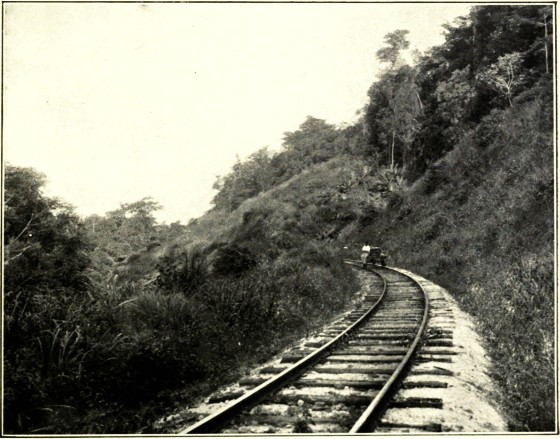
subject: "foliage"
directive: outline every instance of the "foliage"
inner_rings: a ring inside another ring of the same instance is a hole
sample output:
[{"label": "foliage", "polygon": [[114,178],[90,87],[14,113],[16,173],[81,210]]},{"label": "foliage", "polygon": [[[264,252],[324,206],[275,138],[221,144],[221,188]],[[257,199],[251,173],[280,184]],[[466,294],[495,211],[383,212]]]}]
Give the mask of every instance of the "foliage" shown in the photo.
[{"label": "foliage", "polygon": [[234,244],[224,246],[218,249],[213,263],[214,273],[221,275],[231,275],[238,276],[256,266],[258,262],[256,257],[248,248]]},{"label": "foliage", "polygon": [[512,99],[514,92],[518,90],[523,83],[525,78],[522,72],[521,65],[522,58],[520,52],[514,52],[502,56],[498,58],[497,62],[480,71],[477,75],[477,79],[489,85],[507,98],[510,106],[513,106]]},{"label": "foliage", "polygon": [[[512,255],[510,267],[497,273],[487,273],[488,267],[479,266],[480,271],[484,274],[484,284],[476,282],[469,289],[473,301],[484,302],[486,306],[476,309],[477,316],[489,339],[498,341],[491,347],[495,368],[494,375],[503,389],[507,389],[507,393],[501,397],[501,402],[512,414],[513,421],[510,427],[514,430],[549,430],[555,416],[554,410],[550,402],[554,400],[554,335],[545,325],[553,325],[554,317],[554,271],[551,258],[534,255]],[[538,393],[539,397],[527,398],[534,393]],[[500,319],[495,319],[496,314],[500,315]]]},{"label": "foliage", "polygon": [[396,146],[400,143],[400,155],[402,162],[402,166],[406,167],[409,159],[411,145],[420,126],[418,119],[422,112],[423,107],[419,94],[419,89],[415,81],[416,71],[405,63],[400,52],[410,46],[406,38],[408,31],[400,30],[385,35],[386,46],[377,51],[377,57],[380,62],[386,63],[387,67],[377,82],[373,84],[368,93],[370,100],[366,110],[366,121],[371,141],[378,144],[378,148],[382,146],[389,151],[387,154],[391,168],[396,167]]},{"label": "foliage", "polygon": [[297,131],[284,133],[283,148],[290,154],[293,165],[298,166],[300,171],[309,165],[326,161],[342,151],[345,147],[345,143],[342,138],[339,131],[333,126],[328,124],[323,120],[308,116],[304,123],[302,123]]},{"label": "foliage", "polygon": [[377,51],[376,56],[379,61],[389,64],[392,69],[399,63],[403,61],[401,55],[402,51],[409,48],[410,44],[406,37],[409,32],[408,30],[397,30],[385,35],[384,39],[385,47],[383,47]]},{"label": "foliage", "polygon": [[[86,273],[89,261],[88,253],[89,245],[82,226],[69,207],[54,199],[45,197],[40,190],[46,179],[34,170],[7,165],[5,175],[6,194],[4,204],[5,219],[4,242],[4,371],[6,378],[4,383],[5,427],[11,430],[32,429],[41,425],[36,419],[48,419],[55,400],[62,404],[61,395],[72,395],[80,378],[80,369],[87,347],[74,316],[82,312],[89,298],[86,292],[89,283]],[[66,399],[67,405],[71,405],[72,399]]]},{"label": "foliage", "polygon": [[41,187],[44,183],[44,177],[31,169],[14,167],[7,164],[5,176],[6,197],[4,203],[5,226],[4,237],[5,242],[4,255],[4,277],[5,290],[17,294],[21,292],[28,298],[35,291],[44,287],[83,288],[87,283],[85,270],[89,261],[87,251],[89,247],[81,224],[70,208],[57,200],[45,197],[41,194]]},{"label": "foliage", "polygon": [[163,256],[158,264],[158,274],[156,280],[156,285],[160,288],[167,291],[178,291],[186,293],[194,290],[204,283],[208,276],[209,264],[205,255],[201,250],[193,249],[190,251],[183,251],[172,257],[167,255]]},{"label": "foliage", "polygon": [[263,148],[250,156],[246,161],[242,162],[238,159],[237,163],[233,167],[232,172],[223,177],[219,177],[213,187],[218,190],[213,202],[217,207],[226,209],[230,211],[238,207],[244,199],[253,197],[270,188],[273,182],[273,174],[271,164],[271,160],[267,148]]},{"label": "foliage", "polygon": [[[387,69],[368,91],[369,102],[366,106],[363,121],[370,147],[380,151],[381,165],[394,165],[400,161],[405,168],[405,174],[411,180],[419,176],[433,163],[442,157],[478,122],[503,102],[512,106],[517,96],[534,86],[549,72],[549,56],[551,48],[551,6],[524,5],[520,6],[483,6],[474,6],[466,17],[460,17],[452,24],[444,26],[446,39],[443,45],[435,47],[419,58],[418,64],[412,67],[406,66],[399,52],[407,48],[405,31],[396,31],[386,36],[385,46],[378,51],[379,60],[387,64]],[[408,104],[404,106],[394,99],[395,83],[407,85],[404,95]],[[409,68],[408,81],[395,81],[388,73],[398,71],[404,67]],[[418,99],[417,108],[413,105],[416,92]],[[403,131],[400,138],[395,126]],[[396,115],[406,117],[397,121]]]},{"label": "foliage", "polygon": [[456,147],[432,167],[412,189],[401,192],[400,201],[353,237],[356,244],[376,233],[381,246],[387,250],[396,265],[406,267],[440,283],[454,293],[464,308],[476,317],[493,361],[492,373],[500,387],[499,401],[510,416],[512,430],[554,431],[555,419],[552,389],[554,370],[551,361],[554,334],[553,297],[554,273],[552,269],[554,233],[551,101],[544,89],[551,87],[543,82],[541,92],[534,91],[535,100],[521,103],[505,110],[495,110],[474,130],[468,131]]},{"label": "foliage", "polygon": [[[84,242],[76,249],[76,258],[65,263],[81,263],[73,267],[75,278],[61,277],[44,265],[41,280],[27,289],[11,280],[24,276],[17,262],[25,253],[7,264],[8,286],[5,303],[5,400],[6,431],[54,434],[73,433],[125,433],[149,427],[149,423],[174,404],[187,400],[235,376],[250,362],[265,360],[295,338],[319,325],[342,306],[356,287],[349,271],[339,263],[340,256],[321,244],[303,246],[295,208],[279,203],[287,208],[278,210],[258,204],[240,214],[241,221],[224,229],[230,236],[229,244],[208,246],[205,251],[168,244],[160,251],[154,240],[148,241],[151,248],[132,253],[126,260],[127,270],[116,278],[110,275],[114,263],[99,245],[109,237],[100,226],[108,219],[96,220],[97,249],[90,254],[86,235],[80,225],[52,232],[54,249],[66,242],[62,233],[73,229]],[[41,208],[51,224],[59,226],[74,218],[66,210],[52,212],[47,209],[58,204],[39,195],[40,180],[31,196],[20,197]],[[276,260],[267,259],[266,250],[278,229],[294,238],[293,252],[276,247]],[[29,187],[19,184],[8,187],[16,194],[10,200],[10,223],[32,228],[36,224],[14,214],[20,189]],[[135,277],[134,273],[149,270],[155,260],[159,263],[155,282],[145,282],[145,276]],[[94,255],[103,271],[86,274],[87,262],[79,258]],[[150,227],[130,227],[146,238],[151,231],[150,222],[137,222]],[[36,257],[44,258],[59,257],[41,248]],[[208,254],[213,250],[214,274],[209,269]],[[261,233],[264,246],[255,245],[256,233]],[[177,392],[183,386],[193,389],[193,393]],[[30,184],[36,182],[33,171],[28,171]],[[20,233],[14,226],[11,237],[17,238]]]},{"label": "foliage", "polygon": [[148,196],[141,200],[130,203],[122,203],[118,209],[109,212],[103,217],[96,215],[89,216],[84,220],[91,239],[99,249],[112,258],[117,258],[144,249],[149,243],[151,238],[156,238],[157,234],[154,212],[161,208],[159,203]]},{"label": "foliage", "polygon": [[217,209],[232,211],[239,207],[245,200],[252,198],[288,180],[313,165],[327,161],[339,154],[354,152],[360,154],[367,148],[364,144],[361,134],[355,127],[344,127],[339,129],[323,120],[308,116],[296,131],[284,133],[283,146],[283,151],[271,155],[266,148],[261,149],[242,162],[238,160],[230,173],[217,179],[213,187],[218,191],[213,201]]},{"label": "foliage", "polygon": [[466,126],[464,115],[471,112],[473,100],[476,95],[476,90],[470,74],[470,67],[468,66],[461,70],[455,70],[447,80],[439,83],[435,91],[438,103],[438,107],[441,119],[452,124],[444,130],[445,135],[450,143],[456,143],[464,135]]}]

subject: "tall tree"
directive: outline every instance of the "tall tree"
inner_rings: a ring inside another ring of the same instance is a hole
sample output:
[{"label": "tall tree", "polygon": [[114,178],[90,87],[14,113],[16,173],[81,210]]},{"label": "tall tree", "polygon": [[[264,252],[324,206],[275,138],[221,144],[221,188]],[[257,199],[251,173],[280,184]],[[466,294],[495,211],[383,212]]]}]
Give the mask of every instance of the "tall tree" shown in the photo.
[{"label": "tall tree", "polygon": [[418,87],[415,82],[416,73],[414,69],[403,62],[402,51],[410,47],[406,37],[408,30],[397,30],[385,36],[385,47],[379,49],[376,55],[379,61],[387,65],[377,85],[385,99],[386,109],[382,118],[382,124],[389,133],[384,136],[385,142],[390,144],[390,168],[395,169],[395,148],[398,141],[401,146],[401,155],[403,169],[407,164],[407,160],[414,137],[420,126],[418,118],[422,112],[422,102],[420,98]]},{"label": "tall tree", "polygon": [[385,47],[383,47],[376,52],[376,56],[378,60],[389,65],[391,69],[396,67],[403,62],[402,55],[402,51],[408,49],[411,43],[407,40],[408,30],[396,30],[385,35],[384,39]]}]

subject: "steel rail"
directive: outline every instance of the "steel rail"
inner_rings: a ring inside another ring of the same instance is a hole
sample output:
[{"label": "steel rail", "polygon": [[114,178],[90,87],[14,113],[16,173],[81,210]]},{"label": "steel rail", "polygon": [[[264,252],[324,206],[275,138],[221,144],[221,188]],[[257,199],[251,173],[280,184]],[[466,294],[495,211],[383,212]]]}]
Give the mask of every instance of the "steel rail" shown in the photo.
[{"label": "steel rail", "polygon": [[371,272],[381,278],[383,282],[383,290],[381,295],[375,303],[360,318],[330,341],[293,365],[284,371],[277,375],[235,400],[227,406],[216,412],[207,416],[191,426],[179,432],[178,434],[198,434],[213,433],[229,421],[234,416],[246,408],[256,403],[274,390],[280,388],[288,381],[293,378],[318,361],[323,354],[364,323],[377,308],[385,296],[387,289],[387,282],[382,276],[375,272]]},{"label": "steel rail", "polygon": [[397,368],[367,408],[353,426],[348,433],[355,433],[366,432],[371,425],[374,418],[378,413],[376,413],[382,403],[401,375],[408,364],[426,328],[429,314],[429,298],[425,290],[420,283],[411,277],[397,269],[384,267],[384,269],[392,270],[410,279],[419,286],[424,297],[424,311],[423,318],[416,336],[407,353]]}]

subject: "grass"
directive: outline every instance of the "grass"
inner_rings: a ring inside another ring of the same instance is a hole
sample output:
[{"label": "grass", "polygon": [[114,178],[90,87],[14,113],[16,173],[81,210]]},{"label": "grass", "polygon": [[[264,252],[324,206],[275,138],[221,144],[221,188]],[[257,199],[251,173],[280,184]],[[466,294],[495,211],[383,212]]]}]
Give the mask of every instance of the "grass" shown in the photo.
[{"label": "grass", "polygon": [[[494,360],[494,375],[502,389],[508,389],[501,394],[500,402],[512,416],[511,428],[515,430],[528,431],[551,431],[555,417],[554,396],[554,335],[552,329],[554,325],[554,303],[553,299],[554,283],[554,273],[552,261],[546,254],[514,257],[508,269],[498,273],[484,273],[485,284],[474,283],[470,288],[471,299],[485,305],[477,308],[477,316],[488,339],[498,341],[489,345],[491,354]],[[483,273],[485,267],[479,267]]]}]

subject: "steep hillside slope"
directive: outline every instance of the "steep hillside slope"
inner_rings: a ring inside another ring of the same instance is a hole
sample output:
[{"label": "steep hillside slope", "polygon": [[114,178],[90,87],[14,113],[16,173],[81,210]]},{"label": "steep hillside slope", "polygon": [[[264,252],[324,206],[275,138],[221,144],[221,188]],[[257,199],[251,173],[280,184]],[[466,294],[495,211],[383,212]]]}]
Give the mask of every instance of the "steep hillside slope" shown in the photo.
[{"label": "steep hillside slope", "polygon": [[455,148],[429,168],[427,172],[410,186],[397,179],[386,169],[377,169],[360,157],[340,156],[310,167],[286,182],[245,201],[237,209],[221,218],[221,225],[216,229],[216,211],[200,219],[197,226],[221,231],[219,239],[249,248],[252,252],[274,258],[283,252],[290,254],[300,251],[303,242],[356,258],[362,242],[368,241],[381,246],[389,253],[391,264],[412,270],[445,286],[478,321],[494,363],[493,371],[501,389],[500,401],[510,414],[512,430],[551,430],[554,424],[554,186],[551,99],[545,87],[534,91],[530,99],[519,99],[514,107],[503,110],[495,110],[465,135]]},{"label": "steep hillside slope", "polygon": [[[401,192],[394,198],[386,213],[355,234],[355,245],[365,239],[373,239],[387,250],[394,265],[407,268],[443,285],[457,297],[464,308],[477,318],[493,357],[495,377],[501,385],[501,401],[510,412],[514,429],[548,430],[554,428],[555,411],[554,404],[554,182],[551,101],[545,97],[506,110],[495,112],[470,133],[445,157],[410,188]],[[491,121],[493,129],[491,133],[485,132]]]},{"label": "steep hillside slope", "polygon": [[554,418],[554,301],[554,187],[551,101],[544,87],[537,96],[508,109],[494,111],[463,137],[462,141],[410,187],[390,180],[390,172],[371,168],[360,158],[342,156],[312,167],[279,186],[246,201],[227,218],[228,230],[221,237],[249,247],[257,253],[274,248],[296,248],[301,239],[326,243],[331,248],[345,251],[347,256],[356,258],[361,243],[367,240],[383,247],[389,253],[392,264],[413,270],[445,286],[478,321],[494,361],[494,372],[502,391],[500,401],[510,412],[512,429],[547,430],[553,428]]},{"label": "steep hillside slope", "polygon": [[189,234],[184,238],[183,243],[195,243],[206,240],[218,240],[231,241],[251,247],[256,251],[265,250],[254,246],[264,245],[268,248],[287,249],[294,247],[302,239],[329,241],[336,237],[347,225],[364,216],[373,209],[381,209],[387,204],[388,184],[384,175],[361,158],[343,155],[310,167],[281,184],[244,201],[238,208],[231,212],[213,210],[189,225]]}]

